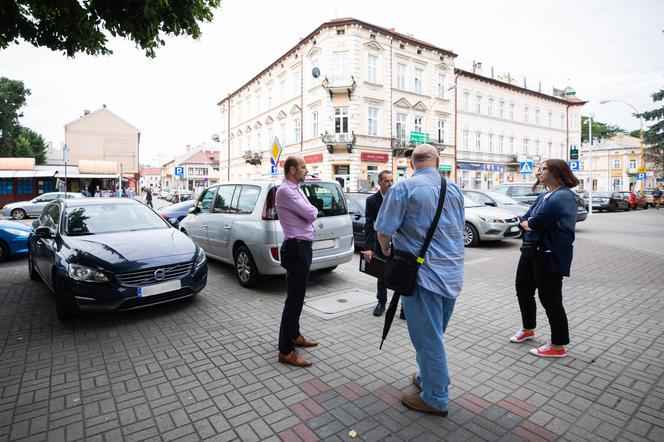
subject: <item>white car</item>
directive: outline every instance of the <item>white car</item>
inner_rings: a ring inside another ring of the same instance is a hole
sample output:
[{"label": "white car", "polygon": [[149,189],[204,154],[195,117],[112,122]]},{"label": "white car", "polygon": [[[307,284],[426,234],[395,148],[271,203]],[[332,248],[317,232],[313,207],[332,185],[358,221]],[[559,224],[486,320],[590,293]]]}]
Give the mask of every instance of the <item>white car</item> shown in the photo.
[{"label": "white car", "polygon": [[503,209],[484,205],[471,198],[467,197],[464,200],[465,217],[464,246],[471,247],[478,245],[480,241],[494,241],[512,238],[519,238],[521,235],[521,229],[519,225],[519,218],[513,213]]}]

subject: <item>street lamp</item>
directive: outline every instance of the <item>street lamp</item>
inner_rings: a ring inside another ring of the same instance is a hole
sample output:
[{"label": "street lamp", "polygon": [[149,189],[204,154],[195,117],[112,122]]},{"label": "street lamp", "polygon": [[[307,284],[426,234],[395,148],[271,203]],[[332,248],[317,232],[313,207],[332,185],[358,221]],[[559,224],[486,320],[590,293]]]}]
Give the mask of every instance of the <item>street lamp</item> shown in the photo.
[{"label": "street lamp", "polygon": [[[637,173],[641,173],[645,172],[644,149],[643,126],[644,124],[642,115],[640,116],[641,112],[634,106],[629,103],[622,100],[610,99],[600,101],[600,104],[604,104],[608,103],[613,102],[621,103],[628,106],[634,111],[634,116],[639,115],[640,125],[640,166],[637,170]],[[644,190],[645,180],[640,180],[641,184],[640,186],[642,194]]]}]

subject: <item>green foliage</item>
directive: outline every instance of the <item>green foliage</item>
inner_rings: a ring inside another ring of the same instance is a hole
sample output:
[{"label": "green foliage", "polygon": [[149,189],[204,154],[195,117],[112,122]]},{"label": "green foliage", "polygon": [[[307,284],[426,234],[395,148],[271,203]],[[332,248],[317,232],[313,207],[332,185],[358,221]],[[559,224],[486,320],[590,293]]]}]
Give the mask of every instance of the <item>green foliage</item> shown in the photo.
[{"label": "green foliage", "polygon": [[[645,152],[648,158],[655,163],[656,170],[660,175],[664,174],[664,103],[660,103],[658,108],[636,115],[642,118],[647,122],[653,122],[653,124],[648,126],[644,133]],[[653,102],[655,103],[664,101],[664,88],[652,94]]]},{"label": "green foliage", "polygon": [[5,77],[0,77],[0,129],[3,133],[0,137],[0,157],[34,157],[37,163],[44,163],[46,156],[46,144],[41,135],[31,129],[21,126],[18,120],[24,115],[19,111],[24,105],[30,92],[21,81],[12,80]]},{"label": "green foliage", "polygon": [[213,17],[213,10],[220,5],[220,0],[64,0],[53,1],[33,0],[3,0],[0,4],[0,49],[7,48],[10,43],[16,43],[21,39],[37,47],[46,47],[52,50],[61,51],[71,57],[78,53],[86,53],[92,55],[103,55],[113,53],[107,46],[107,34],[130,39],[145,51],[146,56],[154,58],[156,49],[165,44],[163,37],[187,35],[197,39],[202,34],[198,22],[210,22]]},{"label": "green foliage", "polygon": [[[614,125],[609,125],[605,123],[600,122],[593,119],[592,122],[592,137],[601,140],[610,138],[618,134],[624,134],[628,132],[618,126]],[[585,116],[582,116],[582,125],[581,136],[582,142],[588,142],[588,122],[589,118]]]}]

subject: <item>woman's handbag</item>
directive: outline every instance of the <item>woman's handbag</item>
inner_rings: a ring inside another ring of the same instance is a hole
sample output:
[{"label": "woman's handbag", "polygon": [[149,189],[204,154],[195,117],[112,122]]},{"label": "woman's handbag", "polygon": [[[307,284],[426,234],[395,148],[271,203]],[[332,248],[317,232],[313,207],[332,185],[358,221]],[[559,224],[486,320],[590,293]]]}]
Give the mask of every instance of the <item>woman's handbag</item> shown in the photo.
[{"label": "woman's handbag", "polygon": [[432,238],[438,223],[444,203],[446,195],[447,186],[445,178],[441,176],[441,189],[436,214],[418,256],[416,256],[409,252],[393,249],[391,256],[386,258],[385,265],[383,283],[388,288],[403,296],[410,296],[416,284],[419,267],[425,262],[424,257]]}]

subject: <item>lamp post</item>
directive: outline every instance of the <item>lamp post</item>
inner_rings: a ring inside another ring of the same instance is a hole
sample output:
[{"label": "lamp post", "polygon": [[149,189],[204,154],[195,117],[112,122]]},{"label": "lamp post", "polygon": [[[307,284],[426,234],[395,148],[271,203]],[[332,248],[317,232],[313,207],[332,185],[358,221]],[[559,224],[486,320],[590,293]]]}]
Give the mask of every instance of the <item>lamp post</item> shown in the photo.
[{"label": "lamp post", "polygon": [[[642,116],[639,116],[640,124],[640,167],[637,169],[637,173],[645,172],[644,149],[643,126],[644,124]],[[621,103],[631,108],[634,112],[635,116],[640,114],[639,110],[634,106],[629,103],[622,100],[611,99],[600,101],[600,104],[604,104],[608,103],[613,102]],[[644,190],[645,180],[640,180],[641,184],[640,185],[641,194]]]}]

